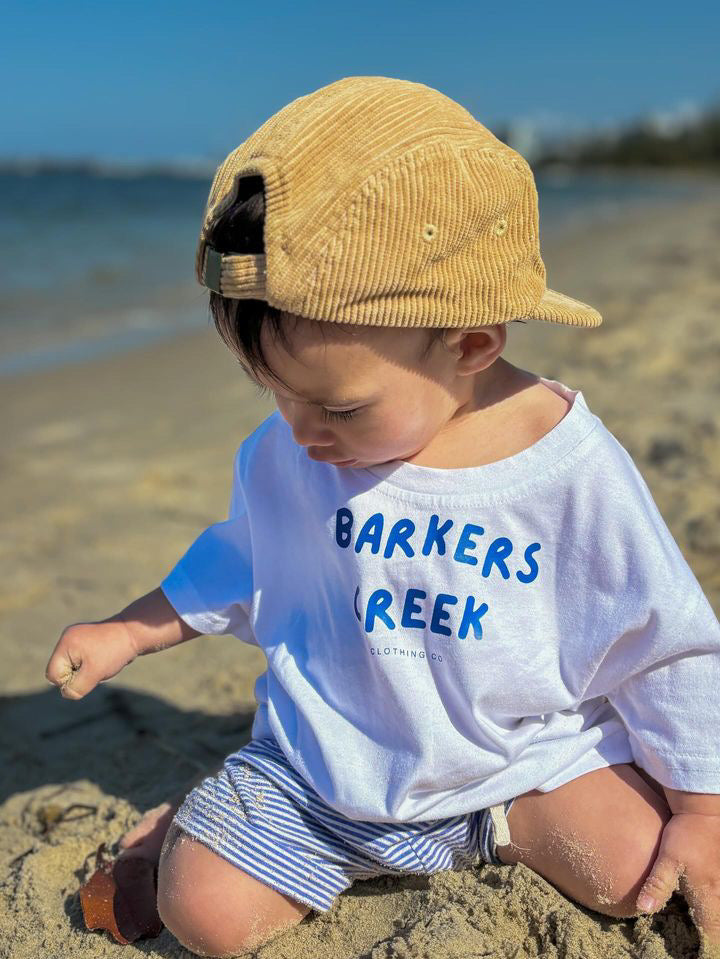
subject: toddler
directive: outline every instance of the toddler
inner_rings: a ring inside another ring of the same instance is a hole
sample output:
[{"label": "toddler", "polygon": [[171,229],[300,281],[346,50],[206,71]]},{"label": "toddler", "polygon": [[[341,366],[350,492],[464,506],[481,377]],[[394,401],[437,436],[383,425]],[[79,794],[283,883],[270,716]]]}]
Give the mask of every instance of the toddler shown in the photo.
[{"label": "toddler", "polygon": [[159,916],[182,944],[201,956],[228,956],[260,945],[315,910],[326,911],[356,879],[523,862],[580,904],[614,918],[660,909],[680,881],[705,945],[720,939],[720,765],[716,700],[720,682],[720,625],[629,454],[590,409],[580,390],[514,366],[503,358],[508,323],[519,320],[595,328],[602,318],[591,306],[547,288],[539,244],[537,193],[529,164],[451,99],[423,84],[384,77],[348,77],[289,103],[224,160],[212,183],[195,263],[219,332],[257,388],[273,392],[278,408],[238,447],[228,518],[204,530],[157,588],[102,622],[73,624],[63,631],[46,671],[65,697],[78,700],[135,658],[205,634],[231,634],[264,650],[268,667],[255,684],[257,707],[250,741],[180,799],[156,808],[124,839],[125,853],[157,856]]}]

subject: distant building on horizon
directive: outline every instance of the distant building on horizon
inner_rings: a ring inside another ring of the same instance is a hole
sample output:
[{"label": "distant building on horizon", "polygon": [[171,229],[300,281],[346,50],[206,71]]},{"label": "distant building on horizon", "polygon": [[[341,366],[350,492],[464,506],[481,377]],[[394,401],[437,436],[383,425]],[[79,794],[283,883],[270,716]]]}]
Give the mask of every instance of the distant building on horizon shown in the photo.
[{"label": "distant building on horizon", "polygon": [[519,153],[530,163],[542,152],[541,138],[537,125],[530,120],[515,120],[508,123],[505,132],[506,138],[504,142]]}]

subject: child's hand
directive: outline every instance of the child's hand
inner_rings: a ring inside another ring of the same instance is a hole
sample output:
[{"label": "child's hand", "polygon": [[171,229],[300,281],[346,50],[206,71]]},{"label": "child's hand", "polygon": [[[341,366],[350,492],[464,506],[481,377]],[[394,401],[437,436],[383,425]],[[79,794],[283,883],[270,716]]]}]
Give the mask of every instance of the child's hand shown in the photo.
[{"label": "child's hand", "polygon": [[138,655],[132,636],[126,625],[121,622],[76,623],[65,628],[49,660],[45,674],[48,681],[60,687],[61,694],[66,698],[77,700],[85,696],[99,683],[117,674]]},{"label": "child's hand", "polygon": [[[637,907],[641,912],[654,912],[662,908],[680,883],[680,888],[687,902],[691,916],[699,932],[707,938],[707,945],[720,946],[720,815],[693,813],[675,813],[665,826],[656,860],[638,896]],[[652,900],[649,905],[643,901],[644,894]]]}]

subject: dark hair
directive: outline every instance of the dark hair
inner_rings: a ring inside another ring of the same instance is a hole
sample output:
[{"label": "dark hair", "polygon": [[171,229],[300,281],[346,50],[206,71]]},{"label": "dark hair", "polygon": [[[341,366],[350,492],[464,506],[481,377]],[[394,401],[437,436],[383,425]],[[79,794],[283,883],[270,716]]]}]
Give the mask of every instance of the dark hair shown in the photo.
[{"label": "dark hair", "polygon": [[[271,332],[278,336],[286,349],[292,355],[287,329],[288,322],[297,322],[297,317],[257,299],[230,299],[210,290],[209,306],[217,331],[232,353],[240,360],[246,361],[253,372],[260,370],[275,379],[280,379],[269,367],[262,351],[260,334],[263,322],[270,322]],[[220,253],[264,253],[264,223],[265,207],[264,180],[259,174],[239,178],[236,200],[209,225],[206,242]],[[437,342],[443,338],[446,328],[432,327],[427,330],[428,336],[417,362],[424,360]],[[344,325],[332,324],[334,331],[354,334]],[[323,335],[328,324],[318,323]],[[525,322],[519,319],[510,322]]]}]

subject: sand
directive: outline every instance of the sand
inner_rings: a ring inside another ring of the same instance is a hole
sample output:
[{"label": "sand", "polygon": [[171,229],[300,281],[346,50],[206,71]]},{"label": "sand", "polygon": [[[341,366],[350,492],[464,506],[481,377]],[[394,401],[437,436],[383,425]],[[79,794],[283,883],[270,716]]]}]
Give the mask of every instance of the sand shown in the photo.
[{"label": "sand", "polygon": [[[0,560],[3,778],[0,795],[2,890],[0,897],[0,956],[15,959],[72,956],[189,956],[166,930],[158,939],[120,947],[104,933],[84,930],[77,893],[85,861],[102,840],[112,845],[142,814],[248,740],[254,707],[253,682],[264,667],[263,654],[229,637],[203,637],[162,653],[143,657],[81,702],[66,701],[43,680],[47,658],[62,629],[71,622],[101,620],[155,586],[202,528],[226,515],[233,453],[241,439],[275,408],[249,387],[211,327],[139,352],[0,382],[3,434],[0,469],[3,508]],[[512,363],[583,390],[588,402],[634,457],[674,535],[716,611],[720,608],[720,453],[717,412],[720,389],[720,274],[716,257],[720,238],[720,184],[708,184],[707,199],[623,214],[588,231],[577,226],[542,240],[549,285],[597,306],[606,321],[594,332],[534,324],[512,326],[505,355]],[[481,866],[464,872],[359,881],[324,915],[314,914],[256,952],[263,959],[458,959],[523,957],[685,959],[698,954],[698,938],[680,893],[656,916],[614,920],[577,905],[525,866]]]}]

